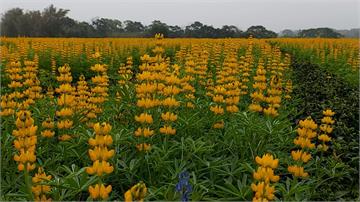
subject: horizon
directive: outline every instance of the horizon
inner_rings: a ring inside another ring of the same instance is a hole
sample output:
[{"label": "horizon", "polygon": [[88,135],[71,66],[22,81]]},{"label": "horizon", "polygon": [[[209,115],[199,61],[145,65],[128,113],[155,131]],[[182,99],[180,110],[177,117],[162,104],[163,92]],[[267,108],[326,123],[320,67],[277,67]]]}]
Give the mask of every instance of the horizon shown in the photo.
[{"label": "horizon", "polygon": [[[224,0],[220,2],[213,0],[198,0],[191,3],[189,0],[182,1],[176,0],[167,1],[161,0],[130,0],[104,0],[100,1],[92,0],[78,0],[75,2],[68,0],[57,1],[53,0],[0,0],[0,13],[4,14],[7,10],[18,7],[25,11],[32,10],[42,10],[52,4],[57,8],[70,9],[68,16],[78,21],[84,21],[90,23],[92,19],[103,18],[117,19],[123,22],[126,20],[138,21],[145,25],[149,25],[154,20],[159,20],[169,25],[177,25],[183,28],[188,25],[196,21],[219,28],[223,25],[234,25],[244,31],[251,26],[261,25],[278,33],[286,29],[295,30],[299,30],[328,27],[337,30],[342,30],[359,29],[360,15],[360,3],[355,0],[317,0],[313,1],[307,0],[295,0],[291,2],[283,0]],[[82,7],[86,1],[88,11],[84,12]],[[189,14],[179,18],[179,12],[185,12]],[[260,13],[255,17],[248,18],[255,13]],[[302,12],[306,13],[306,15],[297,15]],[[101,3],[103,9],[98,9]],[[215,15],[212,15],[217,12],[222,12]],[[144,8],[139,8],[141,4]],[[260,2],[263,6],[259,7]]]}]

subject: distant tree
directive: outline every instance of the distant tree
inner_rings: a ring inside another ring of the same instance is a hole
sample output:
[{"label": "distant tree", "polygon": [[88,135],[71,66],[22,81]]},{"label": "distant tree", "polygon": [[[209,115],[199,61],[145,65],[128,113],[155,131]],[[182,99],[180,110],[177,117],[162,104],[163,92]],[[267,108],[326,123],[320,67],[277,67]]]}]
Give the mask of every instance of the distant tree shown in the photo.
[{"label": "distant tree", "polygon": [[245,35],[247,36],[247,37],[251,35],[256,38],[276,38],[277,36],[277,34],[275,32],[268,30],[263,26],[258,25],[256,26],[252,26],[248,28]]},{"label": "distant tree", "polygon": [[55,37],[63,36],[65,34],[64,31],[65,26],[64,22],[66,22],[69,20],[66,16],[69,11],[70,10],[64,9],[58,9],[56,8],[52,5],[48,6],[50,7],[45,8],[43,12],[42,11],[41,26],[40,31],[42,36]]},{"label": "distant tree", "polygon": [[9,9],[2,17],[1,20],[1,33],[6,36],[13,37],[18,36],[21,32],[22,27],[23,23],[22,21],[23,19],[23,10],[19,8]]},{"label": "distant tree", "polygon": [[143,26],[141,22],[140,22],[128,20],[124,21],[124,31],[130,33],[134,33],[143,32],[145,28],[144,25]]},{"label": "distant tree", "polygon": [[311,29],[301,30],[299,33],[299,37],[308,38],[320,37],[325,38],[339,38],[344,36],[339,33],[335,32],[333,29],[327,28],[313,28]]},{"label": "distant tree", "polygon": [[168,37],[169,33],[169,26],[165,23],[162,22],[158,20],[155,20],[147,27],[146,32],[146,36],[151,37],[152,37],[157,33],[161,33],[166,37]]},{"label": "distant tree", "polygon": [[79,22],[67,16],[69,10],[56,8],[52,5],[41,11],[27,11],[25,13],[22,9],[18,8],[11,9],[7,11],[2,15],[0,25],[1,31],[1,35],[13,37],[20,36],[53,37],[141,37],[152,37],[157,33],[162,33],[166,37],[174,37],[213,38],[222,38],[247,37],[251,35],[258,38],[264,38],[277,37],[276,33],[269,30],[262,26],[252,26],[245,32],[243,32],[233,25],[225,25],[220,28],[216,28],[211,25],[207,25],[197,21],[187,26],[183,29],[176,25],[168,25],[158,20],[153,21],[150,25],[145,26],[140,22],[128,20],[122,22],[116,19],[100,18],[92,20],[91,24],[84,22]]},{"label": "distant tree", "polygon": [[180,27],[176,25],[177,26],[169,26],[169,33],[168,37],[171,38],[175,38],[184,37],[184,30]]},{"label": "distant tree", "polygon": [[121,21],[115,19],[101,18],[100,18],[93,21],[92,24],[94,27],[96,32],[99,37],[113,37],[117,36],[125,30],[122,29],[122,25]]},{"label": "distant tree", "polygon": [[230,25],[224,25],[220,30],[220,37],[225,38],[229,37],[230,38],[240,37],[242,34],[242,33],[236,26],[232,25],[228,26]]},{"label": "distant tree", "polygon": [[192,37],[199,38],[203,37],[202,34],[203,36],[202,30],[204,25],[200,22],[198,21],[196,21],[190,25],[186,26],[185,31],[185,36],[188,37]]},{"label": "distant tree", "polygon": [[289,29],[286,29],[284,30],[279,34],[283,37],[296,37],[297,35],[298,34],[293,31]]}]

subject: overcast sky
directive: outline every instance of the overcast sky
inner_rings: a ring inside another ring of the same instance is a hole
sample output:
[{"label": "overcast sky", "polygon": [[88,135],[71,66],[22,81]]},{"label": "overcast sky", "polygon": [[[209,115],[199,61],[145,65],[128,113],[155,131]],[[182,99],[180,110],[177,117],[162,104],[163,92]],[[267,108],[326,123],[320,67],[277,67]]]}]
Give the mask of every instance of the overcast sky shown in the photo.
[{"label": "overcast sky", "polygon": [[267,28],[278,32],[286,28],[293,29],[303,29],[315,27],[329,27],[339,29],[359,28],[360,18],[360,0],[0,0],[0,12],[3,13],[10,8],[19,7],[28,10],[41,10],[53,3],[54,7],[70,9],[69,16],[77,20],[91,22],[91,19],[98,17],[115,18],[123,21],[128,19],[131,20],[139,21],[146,25],[150,24],[154,20],[160,20],[170,25],[175,25],[186,26],[197,20],[205,24],[212,25],[215,27],[219,27],[225,24],[230,25],[234,25],[245,31],[250,25],[263,25]]}]

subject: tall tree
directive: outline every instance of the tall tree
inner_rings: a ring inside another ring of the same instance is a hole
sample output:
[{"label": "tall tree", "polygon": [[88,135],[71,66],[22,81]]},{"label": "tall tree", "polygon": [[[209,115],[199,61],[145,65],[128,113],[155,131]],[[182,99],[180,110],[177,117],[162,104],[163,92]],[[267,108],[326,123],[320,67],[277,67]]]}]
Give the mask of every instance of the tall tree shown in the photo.
[{"label": "tall tree", "polygon": [[134,33],[143,32],[145,28],[144,25],[143,26],[141,22],[140,22],[128,20],[124,21],[125,28],[124,26],[124,28],[125,32],[132,33]]},{"label": "tall tree", "polygon": [[65,35],[64,30],[64,21],[66,21],[66,16],[69,11],[70,10],[64,9],[58,9],[56,8],[52,5],[48,6],[50,7],[44,9],[42,13],[41,30],[42,35],[52,37],[56,37]]},{"label": "tall tree", "polygon": [[122,29],[122,25],[121,21],[115,19],[102,18],[101,18],[94,20],[92,23],[99,37],[114,37],[120,35],[124,30]]},{"label": "tall tree", "polygon": [[154,20],[151,25],[150,24],[147,28],[146,35],[147,36],[153,37],[156,33],[161,33],[166,37],[168,37],[169,32],[169,28],[167,24],[162,22],[158,20]]},{"label": "tall tree", "polygon": [[252,26],[247,29],[246,34],[247,37],[251,35],[256,38],[276,38],[277,36],[277,34],[275,32],[268,30],[263,26],[259,25],[255,26]]},{"label": "tall tree", "polygon": [[23,10],[19,8],[9,9],[2,17],[1,20],[1,29],[2,35],[13,37],[20,35],[23,23],[22,24],[23,16]]},{"label": "tall tree", "polygon": [[333,29],[327,28],[313,28],[311,29],[301,30],[299,34],[299,37],[310,38],[316,37],[331,38],[337,38],[344,37],[339,33],[335,32]]}]

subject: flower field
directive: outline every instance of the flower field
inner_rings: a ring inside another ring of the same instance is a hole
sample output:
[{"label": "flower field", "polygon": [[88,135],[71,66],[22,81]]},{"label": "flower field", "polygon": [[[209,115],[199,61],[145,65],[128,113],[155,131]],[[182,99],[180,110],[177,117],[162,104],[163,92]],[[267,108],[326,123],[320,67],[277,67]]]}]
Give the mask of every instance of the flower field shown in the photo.
[{"label": "flower field", "polygon": [[141,201],[145,200],[186,201],[214,200],[243,201],[355,200],[359,198],[359,39],[254,39],[167,39],[157,33],[153,39],[137,38],[120,39],[116,38],[1,38],[1,200],[70,201],[101,200]]}]

